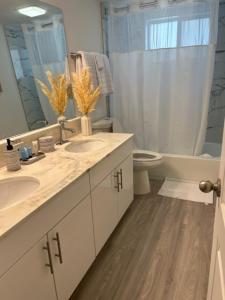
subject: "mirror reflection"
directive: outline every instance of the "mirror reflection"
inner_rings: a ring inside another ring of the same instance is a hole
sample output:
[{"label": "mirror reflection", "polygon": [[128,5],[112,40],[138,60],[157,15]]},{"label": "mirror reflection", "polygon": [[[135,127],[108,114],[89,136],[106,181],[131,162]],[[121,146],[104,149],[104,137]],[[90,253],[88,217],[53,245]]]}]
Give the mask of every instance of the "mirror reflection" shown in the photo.
[{"label": "mirror reflection", "polygon": [[[39,1],[31,1],[24,4],[23,0],[14,3],[8,2],[0,5],[0,76],[1,91],[0,92],[0,139],[30,130],[34,130],[57,122],[57,117],[46,98],[42,92],[36,80],[38,79],[47,84],[46,70],[50,70],[54,76],[65,72],[67,49],[62,12],[57,8],[43,3]],[[74,112],[73,104],[71,101],[67,108],[66,117],[74,117]],[[16,120],[16,126],[14,125]]]}]

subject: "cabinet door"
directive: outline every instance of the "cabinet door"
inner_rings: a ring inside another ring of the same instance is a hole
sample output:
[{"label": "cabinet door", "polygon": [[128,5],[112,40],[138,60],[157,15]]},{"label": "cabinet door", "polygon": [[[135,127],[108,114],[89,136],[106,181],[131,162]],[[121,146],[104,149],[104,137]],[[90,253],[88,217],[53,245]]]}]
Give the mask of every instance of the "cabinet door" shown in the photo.
[{"label": "cabinet door", "polygon": [[111,234],[118,222],[118,207],[117,192],[115,187],[115,183],[114,172],[113,172],[105,178],[92,192],[92,205],[93,213],[94,229],[95,237],[96,253],[97,255]]},{"label": "cabinet door", "polygon": [[54,274],[57,293],[59,300],[65,300],[69,298],[94,260],[95,256],[94,240],[91,207],[91,200],[89,196],[83,200],[48,234],[50,244],[53,256]]},{"label": "cabinet door", "polygon": [[223,267],[222,265],[221,252],[219,248],[217,251],[215,266],[214,277],[212,292],[212,296],[211,299],[214,300],[225,300],[225,291],[224,280]]},{"label": "cabinet door", "polygon": [[49,264],[49,259],[47,251],[42,248],[46,247],[47,239],[46,237],[39,242],[20,259],[7,273],[0,278],[0,299],[9,300],[23,300],[27,299],[38,300],[42,299],[55,300],[57,299],[55,289],[53,276],[50,271],[50,268],[45,264]]},{"label": "cabinet door", "polygon": [[134,196],[133,187],[133,158],[131,154],[117,169],[117,173],[119,176],[119,183],[118,202],[118,209],[119,219],[122,219],[121,218],[133,200]]}]

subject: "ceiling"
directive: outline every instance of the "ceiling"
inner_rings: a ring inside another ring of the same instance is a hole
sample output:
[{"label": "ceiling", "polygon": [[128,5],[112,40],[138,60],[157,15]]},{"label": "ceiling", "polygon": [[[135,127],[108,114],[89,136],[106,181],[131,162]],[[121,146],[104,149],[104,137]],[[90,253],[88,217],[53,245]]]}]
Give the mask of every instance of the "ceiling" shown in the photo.
[{"label": "ceiling", "polygon": [[[33,20],[37,19],[42,20],[46,19],[53,15],[61,13],[60,9],[48,4],[41,2],[43,1],[35,0],[0,0],[0,24],[16,24],[29,23]],[[33,18],[28,17],[21,14],[16,11],[20,8],[26,7],[27,6],[38,6],[47,10],[47,14]]]}]

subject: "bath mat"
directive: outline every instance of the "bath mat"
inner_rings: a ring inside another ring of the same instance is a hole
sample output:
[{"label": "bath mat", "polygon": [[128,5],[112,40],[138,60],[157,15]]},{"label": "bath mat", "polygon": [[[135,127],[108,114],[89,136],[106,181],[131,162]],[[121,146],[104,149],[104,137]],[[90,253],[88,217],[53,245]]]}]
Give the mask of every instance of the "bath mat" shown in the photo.
[{"label": "bath mat", "polygon": [[182,200],[187,200],[191,201],[204,203],[208,204],[212,204],[213,202],[213,192],[208,193],[206,194],[200,191],[198,186],[200,186],[198,182],[191,181],[187,181],[170,178],[166,178],[163,184],[158,193],[160,195],[173,198],[178,198]]}]

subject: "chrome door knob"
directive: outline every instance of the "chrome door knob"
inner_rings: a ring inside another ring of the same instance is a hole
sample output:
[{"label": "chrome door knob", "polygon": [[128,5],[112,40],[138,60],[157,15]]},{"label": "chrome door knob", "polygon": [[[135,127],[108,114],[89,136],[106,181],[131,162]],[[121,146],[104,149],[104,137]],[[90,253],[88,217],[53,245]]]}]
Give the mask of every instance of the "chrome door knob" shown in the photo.
[{"label": "chrome door knob", "polygon": [[218,198],[219,196],[220,198],[221,190],[221,181],[219,178],[216,183],[213,184],[212,182],[208,180],[206,181],[201,181],[199,184],[199,188],[202,192],[207,193],[212,192],[210,191],[215,191]]}]

